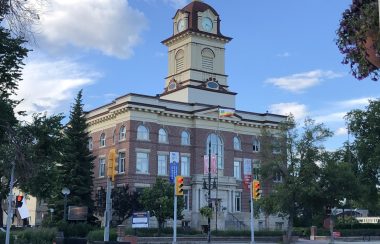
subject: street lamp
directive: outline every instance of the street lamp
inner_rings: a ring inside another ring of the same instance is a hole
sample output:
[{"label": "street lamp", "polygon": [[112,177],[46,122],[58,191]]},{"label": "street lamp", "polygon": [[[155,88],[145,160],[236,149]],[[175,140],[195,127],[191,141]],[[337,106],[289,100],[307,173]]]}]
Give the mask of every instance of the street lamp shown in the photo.
[{"label": "street lamp", "polygon": [[71,194],[70,193],[70,190],[66,187],[64,187],[61,192],[64,196],[64,215],[63,220],[66,221],[67,219],[67,195]]},{"label": "street lamp", "polygon": [[50,221],[52,221],[52,217],[54,210],[53,208],[48,209],[50,210]]}]

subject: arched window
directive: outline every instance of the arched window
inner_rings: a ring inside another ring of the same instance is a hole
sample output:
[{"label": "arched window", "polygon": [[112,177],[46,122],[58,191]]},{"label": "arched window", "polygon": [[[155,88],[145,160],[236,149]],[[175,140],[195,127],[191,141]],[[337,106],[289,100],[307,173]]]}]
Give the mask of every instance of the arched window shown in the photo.
[{"label": "arched window", "polygon": [[141,125],[140,125],[137,130],[137,139],[140,140],[149,140],[149,131],[145,126]]},{"label": "arched window", "polygon": [[178,73],[184,70],[184,65],[185,67],[184,60],[184,52],[182,49],[178,51],[177,52],[175,56],[175,73]]},{"label": "arched window", "polygon": [[106,145],[106,137],[105,133],[102,133],[100,137],[100,147],[105,147]]},{"label": "arched window", "polygon": [[159,129],[158,135],[158,139],[159,143],[168,143],[168,135],[165,129],[161,128],[162,129]]},{"label": "arched window", "polygon": [[272,150],[274,154],[278,154],[281,153],[281,146],[280,139],[276,137],[274,137],[272,141]]},{"label": "arched window", "polygon": [[181,145],[190,145],[190,134],[186,131],[182,131],[181,136]]},{"label": "arched window", "polygon": [[89,137],[88,142],[88,148],[89,150],[93,150],[93,141],[92,137]]},{"label": "arched window", "polygon": [[213,155],[217,155],[218,169],[223,169],[224,167],[224,146],[223,142],[219,136],[215,134],[210,134],[207,139],[206,146],[206,155],[208,155],[209,151],[210,141],[211,143],[211,154]]},{"label": "arched window", "polygon": [[214,60],[215,56],[214,52],[210,49],[208,48],[204,48],[201,53],[202,59],[202,69],[209,72],[213,72],[214,71],[213,66],[214,68]]},{"label": "arched window", "polygon": [[241,150],[241,143],[239,138],[235,136],[233,139],[233,142],[234,150]]},{"label": "arched window", "polygon": [[253,151],[255,152],[259,152],[260,150],[260,143],[259,139],[255,136],[253,138]]},{"label": "arched window", "polygon": [[121,126],[120,130],[119,131],[119,141],[127,139],[126,138],[126,128],[125,126]]}]

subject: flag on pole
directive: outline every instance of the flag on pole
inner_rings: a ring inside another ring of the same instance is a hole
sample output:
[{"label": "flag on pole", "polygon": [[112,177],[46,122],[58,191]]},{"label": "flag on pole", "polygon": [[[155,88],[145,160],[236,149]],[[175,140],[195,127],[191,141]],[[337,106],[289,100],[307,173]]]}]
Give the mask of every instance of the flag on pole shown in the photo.
[{"label": "flag on pole", "polygon": [[234,115],[235,111],[232,109],[228,109],[220,108],[219,111],[219,117],[232,117]]}]

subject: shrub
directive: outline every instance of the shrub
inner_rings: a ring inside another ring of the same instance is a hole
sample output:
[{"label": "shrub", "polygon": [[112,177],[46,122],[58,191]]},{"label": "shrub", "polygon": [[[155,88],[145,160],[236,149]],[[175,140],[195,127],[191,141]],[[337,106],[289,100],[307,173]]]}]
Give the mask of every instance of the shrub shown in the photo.
[{"label": "shrub", "polygon": [[[87,238],[88,241],[103,241],[104,239],[104,230],[93,230],[88,233]],[[114,229],[110,229],[110,241],[116,241],[117,237],[116,231]]]},{"label": "shrub", "polygon": [[95,229],[95,227],[89,224],[85,223],[75,223],[59,222],[57,225],[58,230],[64,232],[64,236],[67,237],[82,237],[82,238],[87,236],[89,232]]},{"label": "shrub", "polygon": [[28,228],[30,229],[26,229],[18,234],[17,237],[17,243],[38,244],[48,244],[52,243],[56,236],[57,232],[58,231],[54,228]]},{"label": "shrub", "polygon": [[[0,232],[0,243],[5,243],[6,235],[6,233]],[[10,239],[10,243],[13,244],[14,242],[14,238],[11,234]]]}]

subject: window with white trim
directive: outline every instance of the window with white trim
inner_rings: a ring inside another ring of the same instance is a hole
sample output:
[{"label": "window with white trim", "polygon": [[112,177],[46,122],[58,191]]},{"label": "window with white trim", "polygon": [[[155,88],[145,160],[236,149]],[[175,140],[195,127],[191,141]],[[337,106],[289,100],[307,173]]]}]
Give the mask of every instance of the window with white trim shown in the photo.
[{"label": "window with white trim", "polygon": [[158,166],[158,170],[157,174],[162,176],[166,176],[167,174],[167,157],[168,159],[167,155],[158,155],[158,160],[157,158]]},{"label": "window with white trim", "polygon": [[136,157],[136,173],[141,174],[148,174],[149,172],[149,154],[144,152],[137,152]]},{"label": "window with white trim", "polygon": [[158,135],[158,139],[159,143],[168,143],[168,135],[166,130],[162,128],[160,129],[159,130]]},{"label": "window with white trim", "polygon": [[281,144],[279,138],[274,137],[272,141],[272,149],[274,150],[272,150],[274,154],[278,154],[281,153]]},{"label": "window with white trim", "polygon": [[234,207],[235,207],[234,211],[237,212],[241,212],[241,192],[235,192],[235,196],[234,203],[235,201]]},{"label": "window with white trim", "polygon": [[190,206],[189,197],[190,190],[186,189],[184,189],[183,193],[184,193],[183,197],[184,203],[184,209],[185,211],[189,211],[190,210]]},{"label": "window with white trim", "polygon": [[190,157],[188,156],[181,156],[181,175],[184,176],[190,176]]},{"label": "window with white trim", "polygon": [[93,150],[93,141],[92,137],[89,137],[88,142],[88,148],[90,151]]},{"label": "window with white trim", "polygon": [[100,147],[105,147],[106,145],[106,137],[105,133],[102,133],[100,137]]},{"label": "window with white trim", "polygon": [[148,128],[142,125],[140,125],[139,127],[138,125],[137,132],[137,139],[140,140],[149,140],[149,132]]},{"label": "window with white trim", "polygon": [[241,150],[241,143],[239,138],[235,136],[233,139],[234,150]]},{"label": "window with white trim", "polygon": [[211,140],[211,154],[213,155],[217,155],[217,161],[218,169],[224,169],[224,146],[223,142],[219,136],[215,134],[210,134],[207,139],[206,144],[206,150],[205,155],[208,155],[209,151],[209,145]]},{"label": "window with white trim", "polygon": [[181,134],[181,145],[190,145],[190,134],[186,131],[182,131]]},{"label": "window with white trim", "polygon": [[253,138],[253,152],[259,152],[260,150],[260,143],[259,139],[255,136]]},{"label": "window with white trim", "polygon": [[235,160],[234,163],[234,176],[237,180],[241,180],[241,162],[237,160]]},{"label": "window with white trim", "polygon": [[119,152],[118,155],[118,171],[119,175],[120,173],[124,173],[125,171],[125,152]]},{"label": "window with white trim", "polygon": [[105,175],[105,158],[99,158],[99,177],[104,177]]},{"label": "window with white trim", "polygon": [[125,126],[121,126],[120,130],[119,131],[119,141],[127,139],[126,138],[126,128]]}]

